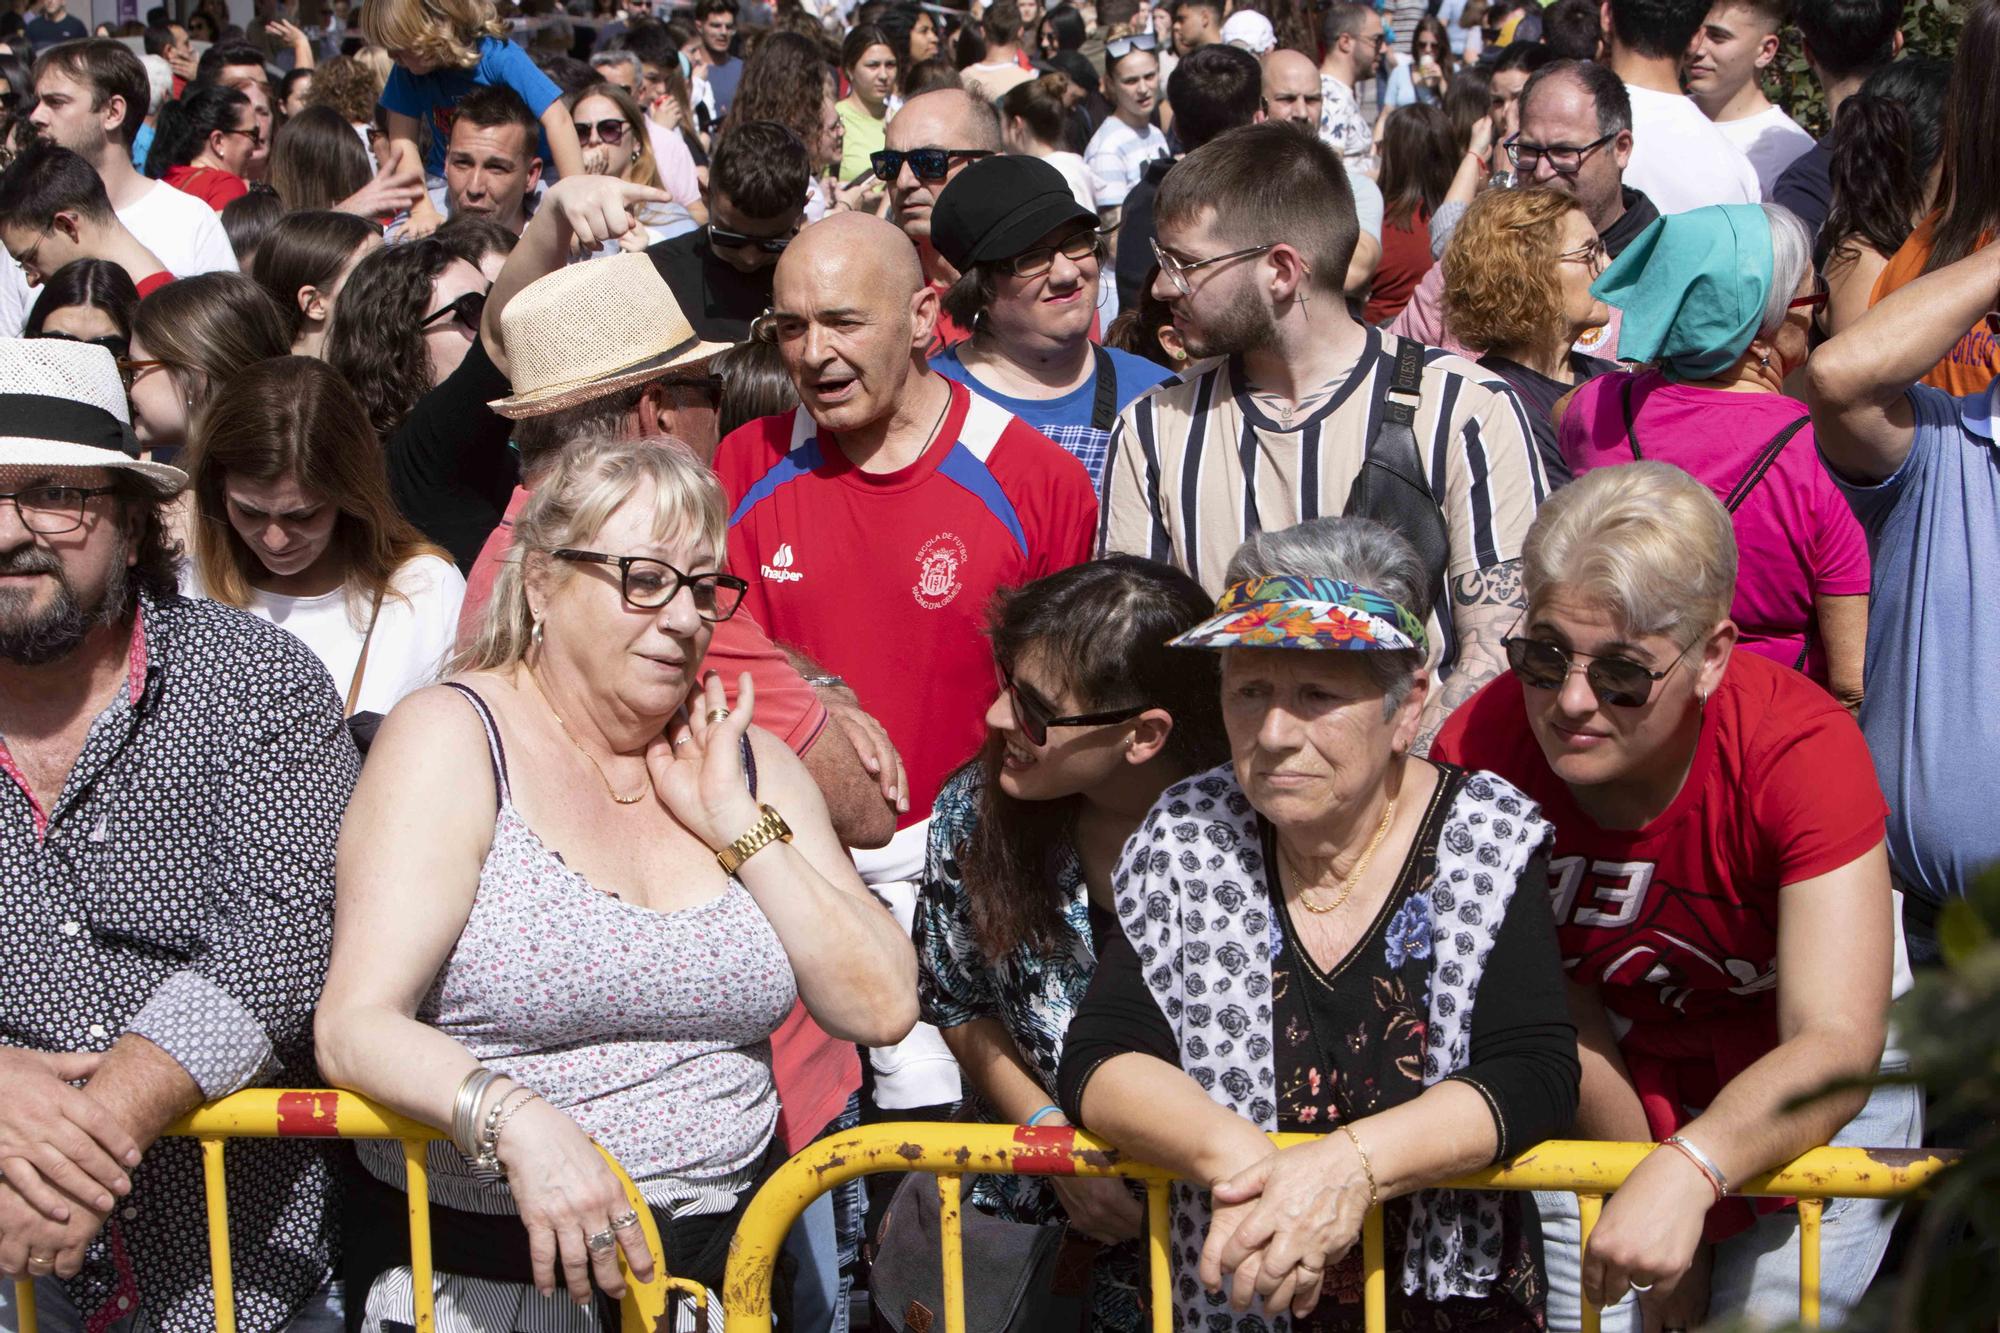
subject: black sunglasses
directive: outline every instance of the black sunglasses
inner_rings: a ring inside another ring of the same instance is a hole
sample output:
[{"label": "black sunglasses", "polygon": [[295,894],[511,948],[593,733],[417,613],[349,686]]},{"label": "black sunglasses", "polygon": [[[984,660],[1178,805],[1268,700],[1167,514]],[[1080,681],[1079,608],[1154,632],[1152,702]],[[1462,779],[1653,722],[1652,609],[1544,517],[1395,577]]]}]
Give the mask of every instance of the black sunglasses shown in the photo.
[{"label": "black sunglasses", "polygon": [[68,341],[105,348],[113,354],[114,358],[122,359],[128,357],[129,347],[129,340],[126,336],[117,334],[103,335],[91,338],[79,338],[66,333],[46,330],[31,336],[46,339]]},{"label": "black sunglasses", "polygon": [[1596,656],[1571,650],[1544,640],[1511,636],[1502,639],[1511,670],[1527,687],[1558,691],[1566,683],[1575,658],[1590,658],[1584,674],[1587,683],[1600,703],[1608,707],[1637,708],[1647,703],[1657,682],[1666,677],[1687,656],[1687,649],[1666,668],[1656,671],[1622,656]]},{"label": "black sunglasses", "polygon": [[588,144],[594,131],[599,142],[608,146],[615,146],[621,143],[628,127],[623,118],[611,118],[594,122],[574,121],[573,125],[580,144]]},{"label": "black sunglasses", "polygon": [[1128,721],[1146,711],[1149,705],[1141,704],[1094,713],[1065,716],[1053,716],[1031,695],[1024,693],[1008,669],[1003,667],[1000,672],[1017,721],[1022,731],[1036,747],[1046,745],[1048,729],[1052,727],[1097,726]]},{"label": "black sunglasses", "polygon": [[774,237],[757,237],[721,228],[711,224],[708,229],[710,244],[736,249],[756,248],[771,254],[782,254],[793,238],[791,234]]},{"label": "black sunglasses", "polygon": [[880,150],[869,154],[875,176],[881,181],[894,183],[905,161],[919,180],[932,182],[946,178],[953,159],[975,159],[995,156],[993,150],[972,149],[921,148],[912,150]]},{"label": "black sunglasses", "polygon": [[422,319],[419,328],[427,330],[436,324],[449,318],[474,335],[478,334],[487,297],[485,292],[466,292]]},{"label": "black sunglasses", "polygon": [[684,586],[691,592],[699,618],[712,623],[728,620],[735,613],[749,585],[741,578],[721,572],[686,574],[662,560],[647,557],[617,556],[572,548],[559,548],[549,552],[554,559],[616,566],[620,572],[622,598],[628,605],[641,609],[656,609],[671,603]]}]

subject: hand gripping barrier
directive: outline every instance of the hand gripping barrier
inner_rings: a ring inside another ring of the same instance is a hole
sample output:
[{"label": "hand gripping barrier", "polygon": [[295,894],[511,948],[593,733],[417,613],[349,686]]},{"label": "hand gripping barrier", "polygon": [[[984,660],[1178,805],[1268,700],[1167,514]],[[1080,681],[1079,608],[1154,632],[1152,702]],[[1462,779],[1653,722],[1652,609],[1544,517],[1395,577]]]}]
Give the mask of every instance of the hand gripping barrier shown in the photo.
[{"label": "hand gripping barrier", "polygon": [[[1071,1128],[901,1123],[875,1125],[824,1139],[785,1163],[758,1191],[732,1240],[724,1294],[727,1333],[769,1333],[771,1279],[780,1248],[795,1219],[816,1196],[857,1177],[881,1171],[935,1173],[940,1194],[945,1333],[965,1333],[960,1187],[963,1175],[986,1173],[1127,1178],[1146,1185],[1152,1326],[1159,1333],[1171,1330],[1170,1266],[1166,1247],[1169,1171],[1124,1159],[1111,1145]],[[1808,1329],[1819,1325],[1820,1224],[1826,1198],[1893,1198],[1920,1187],[1950,1165],[1955,1153],[1821,1147],[1778,1170],[1747,1180],[1733,1193],[1797,1198],[1800,1216],[1801,1321]],[[1615,1190],[1655,1144],[1549,1140],[1501,1164],[1444,1183],[1463,1188],[1560,1191],[1577,1194],[1585,1239],[1597,1221],[1605,1194]],[[1366,1216],[1362,1236],[1365,1326],[1369,1333],[1383,1333],[1387,1326],[1382,1212],[1378,1207]],[[1598,1312],[1586,1303],[1582,1313],[1584,1333],[1598,1333]],[[1278,1148],[1310,1141],[1315,1135],[1274,1135]]]},{"label": "hand gripping barrier", "polygon": [[[445,1132],[383,1108],[354,1093],[341,1091],[257,1089],[243,1091],[200,1108],[167,1128],[167,1135],[196,1137],[202,1156],[217,1333],[236,1333],[223,1149],[228,1139],[243,1137],[393,1139],[402,1141],[407,1176],[416,1333],[434,1333],[432,1248],[427,1190],[426,1145],[449,1137]],[[620,1256],[629,1291],[621,1306],[622,1333],[653,1333],[663,1325],[670,1293],[678,1291],[694,1300],[697,1328],[707,1327],[707,1293],[699,1283],[667,1277],[662,1245],[651,1210],[617,1161],[605,1152],[603,1157],[621,1183],[630,1207],[636,1211],[657,1274],[651,1284],[638,1284]],[[20,1333],[36,1333],[34,1282],[24,1279],[16,1282]],[[349,1293],[349,1300],[364,1300],[367,1293]]]}]

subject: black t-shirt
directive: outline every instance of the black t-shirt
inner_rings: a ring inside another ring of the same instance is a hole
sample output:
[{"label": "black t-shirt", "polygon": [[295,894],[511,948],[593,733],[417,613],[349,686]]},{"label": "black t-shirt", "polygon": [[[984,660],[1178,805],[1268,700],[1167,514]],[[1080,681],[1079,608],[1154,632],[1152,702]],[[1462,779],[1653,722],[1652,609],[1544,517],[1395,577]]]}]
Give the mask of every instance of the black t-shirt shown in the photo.
[{"label": "black t-shirt", "polygon": [[1615,258],[1648,226],[1660,217],[1657,207],[1642,191],[1629,187],[1622,187],[1621,195],[1625,212],[1602,232],[1600,238],[1609,256]]},{"label": "black t-shirt", "polygon": [[489,359],[480,340],[475,339],[458,369],[422,397],[387,442],[385,456],[392,497],[403,516],[432,541],[447,550],[463,572],[467,571],[506,509],[519,478],[517,458],[509,445],[513,423],[494,412],[487,403],[510,395],[511,384]]},{"label": "black t-shirt", "polygon": [[[1795,159],[1774,182],[1771,194],[1772,201],[1791,210],[1817,239],[1831,208],[1831,140],[1829,136]],[[1820,245],[1815,246],[1816,261],[1823,262],[1825,255]]]},{"label": "black t-shirt", "polygon": [[1146,163],[1140,181],[1130,190],[1121,209],[1116,274],[1121,309],[1136,309],[1143,296],[1146,276],[1155,263],[1152,246],[1156,233],[1152,207],[1160,184],[1174,160],[1160,159]]},{"label": "black t-shirt", "polygon": [[1496,373],[1509,383],[1527,408],[1533,434],[1551,490],[1571,481],[1572,475],[1559,447],[1552,413],[1557,402],[1589,379],[1617,369],[1617,363],[1572,352],[1569,361],[1574,383],[1568,383],[1548,377],[1525,365],[1491,353],[1479,358],[1478,364]]},{"label": "black t-shirt", "polygon": [[90,32],[83,21],[73,14],[66,14],[61,20],[52,20],[40,15],[27,19],[25,26],[25,33],[31,43],[39,50],[62,42],[87,38]]},{"label": "black t-shirt", "polygon": [[742,342],[750,337],[750,323],[771,306],[775,265],[745,274],[716,256],[708,243],[707,227],[650,246],[646,251],[699,337],[710,342]]}]

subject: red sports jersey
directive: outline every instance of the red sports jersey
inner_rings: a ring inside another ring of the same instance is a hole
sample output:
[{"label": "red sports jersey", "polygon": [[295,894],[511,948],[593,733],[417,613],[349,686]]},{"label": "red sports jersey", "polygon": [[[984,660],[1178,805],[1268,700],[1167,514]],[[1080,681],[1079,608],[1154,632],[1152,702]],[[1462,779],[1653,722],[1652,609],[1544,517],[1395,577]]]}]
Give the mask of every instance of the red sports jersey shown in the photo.
[{"label": "red sports jersey", "polygon": [[909,824],[925,817],[945,776],[977,751],[998,682],[984,626],[993,594],[1088,559],[1098,507],[1088,474],[1076,459],[1008,412],[950,383],[951,400],[934,443],[914,464],[889,474],[864,473],[819,432],[805,410],[751,422],[721,441],[713,464],[733,505],[729,530],[730,569],[752,582],[746,606],[777,643],[793,646],[848,680],[863,707],[881,721],[903,757],[910,785]]},{"label": "red sports jersey", "polygon": [[1584,813],[1549,766],[1527,722],[1522,684],[1511,674],[1492,681],[1450,718],[1431,750],[1432,757],[1505,776],[1539,802],[1556,829],[1549,871],[1561,952],[1573,980],[1598,988],[1608,1010],[1633,1024],[1619,1039],[1656,1136],[1671,1132],[1727,1082],[1777,1044],[1776,955],[1780,888],[1850,864],[1883,840],[1887,808],[1860,730],[1828,694],[1798,673],[1751,653],[1737,652],[1705,708],[1698,748],[1681,791],[1667,810],[1641,830],[1606,830]]}]

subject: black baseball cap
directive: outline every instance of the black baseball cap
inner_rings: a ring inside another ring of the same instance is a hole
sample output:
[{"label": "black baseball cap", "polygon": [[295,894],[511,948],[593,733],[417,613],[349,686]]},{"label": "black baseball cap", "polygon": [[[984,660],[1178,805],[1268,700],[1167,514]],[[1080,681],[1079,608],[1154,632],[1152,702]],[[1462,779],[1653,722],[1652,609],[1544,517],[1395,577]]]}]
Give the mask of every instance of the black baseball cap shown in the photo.
[{"label": "black baseball cap", "polygon": [[1051,231],[1069,221],[1097,222],[1095,214],[1077,202],[1060,170],[1040,158],[1022,155],[1001,155],[974,161],[949,182],[936,200],[931,219],[931,242],[950,265],[962,271],[980,262],[1010,259],[1033,247]]}]

